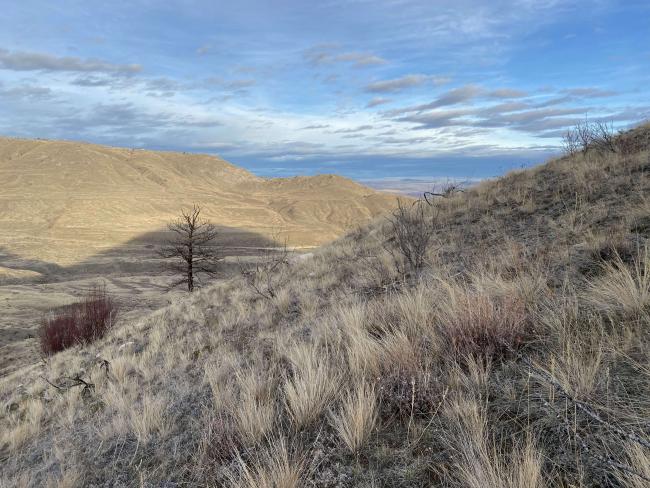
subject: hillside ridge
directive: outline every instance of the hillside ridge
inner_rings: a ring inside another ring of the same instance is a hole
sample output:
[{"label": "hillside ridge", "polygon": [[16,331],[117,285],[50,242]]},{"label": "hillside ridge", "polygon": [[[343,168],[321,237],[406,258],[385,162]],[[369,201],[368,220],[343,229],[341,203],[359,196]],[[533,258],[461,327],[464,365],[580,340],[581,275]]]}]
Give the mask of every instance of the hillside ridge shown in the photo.
[{"label": "hillside ridge", "polygon": [[220,158],[211,155],[118,148],[87,143],[0,138],[0,179],[4,182],[0,192],[0,226],[13,232],[0,235],[0,250],[27,258],[42,259],[59,264],[69,264],[106,249],[123,245],[139,236],[160,231],[184,207],[197,203],[204,207],[204,216],[224,228],[256,233],[268,238],[279,234],[293,246],[311,247],[334,239],[347,230],[394,207],[397,197],[370,189],[340,176],[326,175],[280,179],[261,178]]}]

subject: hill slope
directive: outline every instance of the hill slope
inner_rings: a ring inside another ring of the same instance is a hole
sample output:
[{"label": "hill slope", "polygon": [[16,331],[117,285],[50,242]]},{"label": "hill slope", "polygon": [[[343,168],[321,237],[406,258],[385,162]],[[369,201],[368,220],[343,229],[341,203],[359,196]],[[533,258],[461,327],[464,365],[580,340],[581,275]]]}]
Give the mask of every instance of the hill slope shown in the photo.
[{"label": "hill slope", "polygon": [[7,230],[0,234],[0,250],[26,258],[48,261],[61,265],[73,264],[100,251],[122,245],[139,236],[160,230],[178,214],[180,207],[197,203],[203,206],[205,217],[226,228],[240,229],[267,237],[280,232],[292,246],[315,246],[334,239],[346,230],[395,206],[395,197],[379,193],[341,177],[325,176],[284,179],[263,179],[216,157],[204,155],[124,149],[71,142],[0,138],[0,228]]},{"label": "hill slope", "polygon": [[[514,173],[428,205],[411,206],[393,225],[384,218],[315,252],[311,259],[294,259],[271,275],[272,298],[265,298],[238,277],[208,288],[137,323],[122,327],[91,346],[70,350],[0,381],[0,397],[7,406],[1,415],[3,480],[9,486],[197,486],[283,487],[426,486],[536,488],[556,486],[645,487],[650,479],[650,251],[650,154],[646,145],[626,155],[589,152]],[[423,231],[429,237],[420,270],[412,268],[399,249],[419,249]],[[636,131],[648,135],[650,126]]]}]

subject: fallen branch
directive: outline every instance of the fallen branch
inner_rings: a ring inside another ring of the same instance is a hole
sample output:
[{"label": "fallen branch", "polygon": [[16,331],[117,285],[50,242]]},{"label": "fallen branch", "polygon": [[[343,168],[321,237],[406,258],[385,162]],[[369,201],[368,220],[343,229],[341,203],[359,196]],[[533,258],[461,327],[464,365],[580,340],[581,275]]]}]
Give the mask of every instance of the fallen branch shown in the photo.
[{"label": "fallen branch", "polygon": [[[601,424],[607,427],[618,434],[631,440],[645,447],[650,447],[650,443],[636,434],[627,432],[605,420],[587,404],[575,398],[567,392],[557,380],[548,372],[536,368],[528,358],[520,357],[524,362],[536,376],[556,388],[565,399],[571,402],[580,410],[592,419]],[[560,413],[552,404],[540,396],[541,403],[555,413],[556,417],[563,423],[569,436],[572,432],[580,447],[584,453],[603,463],[638,477],[650,483],[650,479],[633,468],[616,460],[609,455],[605,456],[593,451],[589,446],[586,440],[577,430],[577,428],[572,429],[567,418]]]},{"label": "fallen branch", "polygon": [[575,398],[567,392],[557,380],[549,373],[534,367],[528,358],[522,358],[527,365],[542,379],[549,383],[557,389],[580,410],[597,422],[609,428],[618,434],[631,440],[647,448],[650,448],[650,441],[647,440],[634,433],[628,432],[618,427],[603,419],[590,405]]},{"label": "fallen branch", "polygon": [[46,378],[42,377],[46,382],[60,391],[64,391],[68,390],[77,386],[83,386],[83,392],[89,392],[95,389],[95,384],[86,381],[81,378],[79,374],[74,377],[63,378],[73,382],[70,384],[64,384],[58,385],[50,381]]}]

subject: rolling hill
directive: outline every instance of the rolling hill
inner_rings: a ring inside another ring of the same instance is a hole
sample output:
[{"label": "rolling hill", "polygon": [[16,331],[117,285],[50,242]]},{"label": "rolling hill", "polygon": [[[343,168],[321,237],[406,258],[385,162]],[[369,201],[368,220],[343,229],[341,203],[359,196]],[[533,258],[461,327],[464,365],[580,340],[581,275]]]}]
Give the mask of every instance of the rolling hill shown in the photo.
[{"label": "rolling hill", "polygon": [[327,175],[281,179],[263,179],[216,157],[205,155],[125,149],[73,142],[0,138],[0,251],[27,259],[34,259],[65,265],[76,263],[96,253],[117,247],[144,235],[153,235],[165,227],[166,223],[177,216],[181,207],[197,203],[203,207],[204,216],[230,232],[238,231],[268,237],[279,235],[294,247],[316,246],[332,240],[351,228],[395,206],[395,196],[377,192],[339,176]]}]

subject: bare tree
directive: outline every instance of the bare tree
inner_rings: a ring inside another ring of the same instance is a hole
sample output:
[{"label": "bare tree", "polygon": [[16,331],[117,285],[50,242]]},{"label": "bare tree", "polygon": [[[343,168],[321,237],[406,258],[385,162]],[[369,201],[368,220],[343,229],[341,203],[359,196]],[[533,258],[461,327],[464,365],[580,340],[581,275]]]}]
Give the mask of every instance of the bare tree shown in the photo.
[{"label": "bare tree", "polygon": [[215,226],[211,223],[200,218],[201,207],[195,204],[190,211],[181,210],[181,216],[175,221],[168,224],[168,228],[174,235],[173,239],[168,240],[159,253],[162,258],[174,260],[169,265],[170,269],[179,273],[184,277],[174,282],[171,287],[186,284],[189,292],[193,291],[200,272],[212,277],[216,276],[218,269],[218,264],[222,259],[214,242],[218,234]]}]

